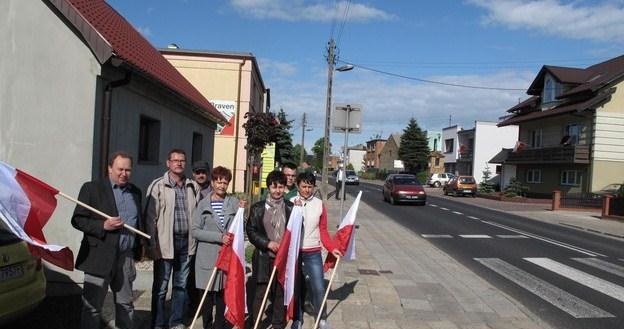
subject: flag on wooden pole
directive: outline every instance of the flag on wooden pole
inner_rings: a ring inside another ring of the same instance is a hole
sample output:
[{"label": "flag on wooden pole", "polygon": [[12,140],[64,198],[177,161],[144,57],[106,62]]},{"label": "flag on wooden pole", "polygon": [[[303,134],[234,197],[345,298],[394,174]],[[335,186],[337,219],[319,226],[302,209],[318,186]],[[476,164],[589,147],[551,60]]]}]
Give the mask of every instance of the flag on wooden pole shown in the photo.
[{"label": "flag on wooden pole", "polygon": [[282,285],[284,292],[284,304],[287,308],[286,316],[287,320],[294,318],[294,292],[295,280],[297,273],[297,267],[301,238],[300,240],[303,217],[303,211],[301,206],[294,206],[290,216],[289,221],[281,241],[278,252],[274,261],[274,265],[277,269],[278,273],[278,282]]},{"label": "flag on wooden pole", "polygon": [[49,220],[57,205],[57,201],[55,197],[59,191],[39,180],[5,163],[0,161],[0,217],[12,233],[29,244],[29,248],[32,254],[42,258],[51,263],[67,270],[73,271],[73,252],[67,247],[48,244],[43,233],[43,228]]},{"label": "flag on wooden pole", "polygon": [[224,293],[224,301],[226,306],[225,317],[230,323],[240,328],[244,328],[245,322],[245,314],[247,313],[246,302],[245,248],[244,245],[244,208],[239,208],[228,230],[228,234],[232,237],[232,243],[222,247],[215,266],[226,274]]},{"label": "flag on wooden pole", "polygon": [[[342,220],[337,232],[336,233],[333,239],[335,247],[343,253],[342,259],[347,260],[355,260],[355,224],[356,216],[362,194],[361,190],[357,196],[346,215]],[[336,262],[336,258],[332,253],[328,253],[324,265],[324,272],[334,267]]]}]

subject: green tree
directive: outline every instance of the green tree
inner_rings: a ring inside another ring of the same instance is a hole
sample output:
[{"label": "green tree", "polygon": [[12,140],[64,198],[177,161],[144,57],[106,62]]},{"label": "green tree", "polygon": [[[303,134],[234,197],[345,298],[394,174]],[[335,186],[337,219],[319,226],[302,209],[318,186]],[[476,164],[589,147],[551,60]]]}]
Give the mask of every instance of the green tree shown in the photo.
[{"label": "green tree", "polygon": [[427,139],[425,132],[421,130],[414,118],[411,118],[407,126],[403,131],[398,152],[399,159],[402,160],[406,171],[416,173],[426,169],[428,159],[430,152]]},{"label": "green tree", "polygon": [[354,170],[354,167],[352,163],[348,163],[347,167],[345,168],[348,170]]},{"label": "green tree", "polygon": [[527,186],[522,185],[522,183],[515,177],[511,177],[508,185],[504,190],[504,195],[507,197],[512,197],[523,196],[527,194],[525,193],[529,190]]},{"label": "green tree", "polygon": [[299,163],[299,162],[301,158],[301,154],[303,151],[303,161],[306,161],[307,159],[307,153],[305,149],[299,144],[295,144],[292,150],[292,158],[294,159],[295,163]]},{"label": "green tree", "polygon": [[298,163],[299,158],[293,157],[293,149],[292,136],[290,132],[292,125],[290,124],[294,121],[288,121],[286,117],[286,113],[281,108],[277,115],[278,125],[276,126],[275,139],[276,146],[275,151],[275,160],[281,164],[283,164],[288,162],[293,163]]},{"label": "green tree", "polygon": [[[251,173],[254,165],[259,165],[260,155],[268,143],[275,142],[276,136],[276,127],[279,123],[274,114],[270,112],[247,112],[244,117],[246,121],[243,125],[247,139],[247,144],[245,148],[247,151],[247,172]],[[246,185],[248,196],[247,200],[252,200],[251,189],[253,175],[249,174],[246,180]]]},{"label": "green tree", "polygon": [[494,186],[495,185],[490,182],[491,176],[491,171],[488,165],[486,163],[486,166],[482,173],[483,174],[481,183],[479,185],[479,193],[485,194],[489,194],[494,192]]},{"label": "green tree", "polygon": [[313,147],[312,148],[312,152],[314,156],[313,164],[316,168],[320,168],[319,169],[323,167],[323,155],[324,141],[324,137],[321,137],[315,142]]}]

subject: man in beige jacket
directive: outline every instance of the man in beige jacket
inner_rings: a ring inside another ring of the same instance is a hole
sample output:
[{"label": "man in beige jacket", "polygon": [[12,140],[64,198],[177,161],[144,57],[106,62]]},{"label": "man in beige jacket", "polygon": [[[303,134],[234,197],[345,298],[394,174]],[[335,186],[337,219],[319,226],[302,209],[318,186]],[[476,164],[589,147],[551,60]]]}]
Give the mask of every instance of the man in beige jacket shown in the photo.
[{"label": "man in beige jacket", "polygon": [[[154,262],[152,296],[152,328],[168,328],[175,329],[184,328],[183,319],[188,297],[186,288],[190,269],[190,261],[195,252],[196,241],[191,237],[191,223],[192,213],[196,206],[199,193],[199,186],[190,179],[185,177],[186,153],[180,149],[173,149],[168,153],[167,166],[168,170],[163,176],[156,179],[148,186],[146,212],[145,217],[147,230],[152,237],[149,247],[149,252]],[[167,318],[165,314],[165,301],[170,277],[172,280],[171,315]]]}]

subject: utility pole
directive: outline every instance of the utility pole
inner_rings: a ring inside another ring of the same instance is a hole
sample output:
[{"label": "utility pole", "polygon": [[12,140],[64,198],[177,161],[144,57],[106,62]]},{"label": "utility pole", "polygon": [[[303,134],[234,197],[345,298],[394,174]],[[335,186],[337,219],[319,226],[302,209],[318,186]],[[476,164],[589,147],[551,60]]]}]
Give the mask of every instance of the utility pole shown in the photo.
[{"label": "utility pole", "polygon": [[300,159],[299,165],[301,166],[304,160],[305,150],[304,142],[305,138],[306,125],[307,125],[306,117],[306,113],[304,111],[302,121],[302,131],[301,144]]},{"label": "utility pole", "polygon": [[328,43],[327,51],[328,77],[326,104],[326,115],[324,137],[321,182],[321,188],[320,190],[323,202],[327,200],[328,188],[328,174],[327,170],[328,160],[330,150],[329,146],[330,144],[329,140],[330,130],[331,104],[333,76],[335,64],[335,50],[336,46],[332,37]]}]

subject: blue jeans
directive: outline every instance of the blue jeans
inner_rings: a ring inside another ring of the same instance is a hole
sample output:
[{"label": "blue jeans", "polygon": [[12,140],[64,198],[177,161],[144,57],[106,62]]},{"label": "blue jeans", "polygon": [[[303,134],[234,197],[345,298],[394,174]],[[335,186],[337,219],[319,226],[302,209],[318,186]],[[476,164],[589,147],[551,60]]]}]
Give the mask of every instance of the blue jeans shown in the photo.
[{"label": "blue jeans", "polygon": [[[316,252],[302,252],[299,254],[300,276],[297,284],[298,290],[296,294],[295,311],[294,320],[303,321],[303,305],[306,293],[310,294],[315,313],[315,316],[319,314],[319,310],[324,296],[326,287],[325,286],[323,268],[322,256],[320,251]],[[327,319],[326,307],[324,307],[321,314],[321,319]],[[308,284],[306,284],[305,277],[308,277]]]},{"label": "blue jeans", "polygon": [[[171,327],[183,323],[184,309],[186,305],[188,297],[186,287],[190,269],[190,258],[188,252],[188,237],[174,237],[174,259],[161,259],[154,261],[154,266],[153,273],[154,277],[152,291],[152,327]],[[167,324],[165,313],[165,302],[169,280],[173,273],[171,307],[171,315]]]}]

